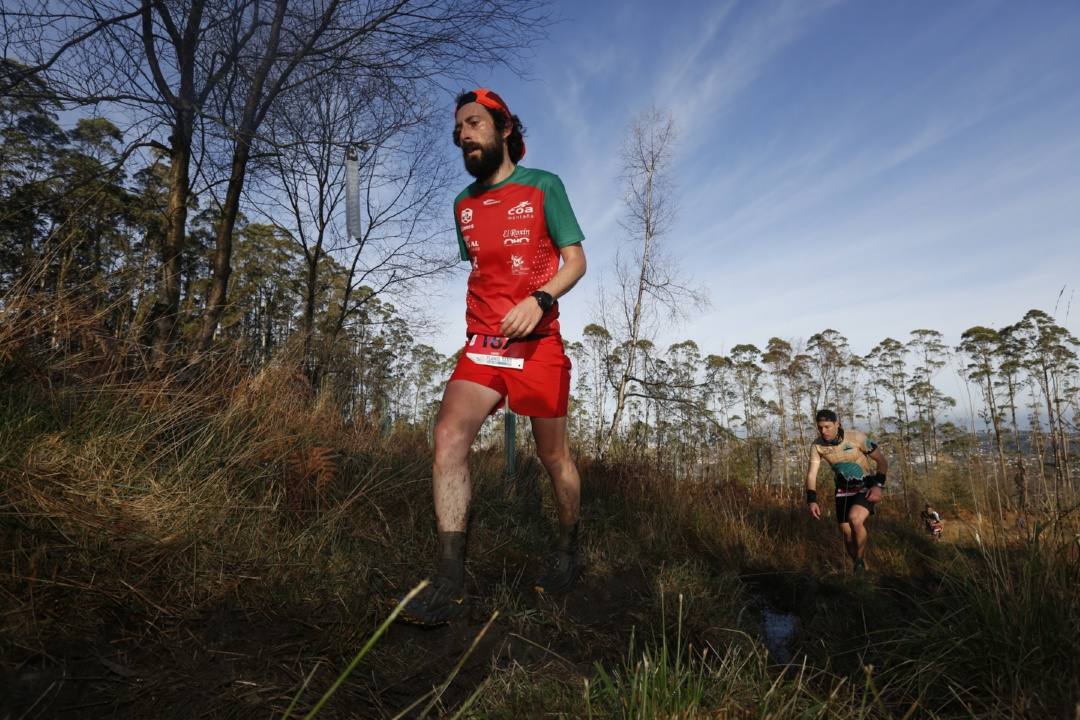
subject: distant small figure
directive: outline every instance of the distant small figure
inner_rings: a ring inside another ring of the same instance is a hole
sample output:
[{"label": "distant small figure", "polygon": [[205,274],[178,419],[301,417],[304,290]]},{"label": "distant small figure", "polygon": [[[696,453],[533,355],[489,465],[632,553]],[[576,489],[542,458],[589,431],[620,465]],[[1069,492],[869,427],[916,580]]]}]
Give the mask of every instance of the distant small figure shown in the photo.
[{"label": "distant small figure", "polygon": [[941,540],[943,528],[943,522],[941,518],[940,513],[933,508],[927,503],[921,513],[920,517],[928,534],[930,535],[932,540],[936,542]]}]

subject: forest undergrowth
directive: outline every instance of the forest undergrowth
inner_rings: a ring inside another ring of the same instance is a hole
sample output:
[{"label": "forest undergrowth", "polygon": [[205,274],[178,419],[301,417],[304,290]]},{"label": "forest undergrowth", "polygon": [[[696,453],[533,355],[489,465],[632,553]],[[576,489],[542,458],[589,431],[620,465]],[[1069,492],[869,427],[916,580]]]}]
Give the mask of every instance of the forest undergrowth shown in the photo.
[{"label": "forest undergrowth", "polygon": [[[333,396],[315,391],[287,351],[272,365],[254,371],[225,354],[193,367],[153,373],[130,351],[94,336],[94,316],[57,306],[45,332],[40,308],[7,306],[0,336],[0,507],[0,718],[262,718],[316,714],[320,717],[821,718],[1080,718],[1080,520],[1076,511],[1009,513],[977,490],[959,503],[932,481],[902,496],[894,489],[871,524],[870,574],[852,577],[831,517],[810,519],[798,493],[711,479],[674,481],[670,472],[635,459],[580,457],[588,572],[575,592],[560,598],[535,597],[530,582],[551,537],[553,513],[538,463],[525,461],[515,482],[504,479],[501,447],[477,447],[472,458],[475,498],[469,534],[469,616],[450,627],[428,631],[397,624],[387,627],[347,676],[341,673],[387,618],[396,598],[420,581],[432,563],[434,524],[430,493],[430,429],[350,419]],[[946,542],[932,543],[914,517],[924,499],[941,505],[949,528]],[[778,641],[765,631],[769,614],[788,617],[794,632]]]}]

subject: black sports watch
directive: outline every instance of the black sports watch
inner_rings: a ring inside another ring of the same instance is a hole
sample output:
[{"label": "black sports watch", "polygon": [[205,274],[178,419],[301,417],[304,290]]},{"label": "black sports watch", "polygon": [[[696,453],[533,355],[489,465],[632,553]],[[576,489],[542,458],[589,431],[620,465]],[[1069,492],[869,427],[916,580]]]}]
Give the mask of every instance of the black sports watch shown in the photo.
[{"label": "black sports watch", "polygon": [[551,309],[555,301],[552,295],[546,292],[539,290],[531,292],[531,297],[535,298],[541,310],[545,313]]}]

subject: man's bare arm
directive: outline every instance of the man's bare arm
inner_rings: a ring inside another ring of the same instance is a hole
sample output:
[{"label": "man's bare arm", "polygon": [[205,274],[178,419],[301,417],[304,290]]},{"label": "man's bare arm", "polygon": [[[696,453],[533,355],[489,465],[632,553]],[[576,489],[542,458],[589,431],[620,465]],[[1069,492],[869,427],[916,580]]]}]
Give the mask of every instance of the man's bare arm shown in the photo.
[{"label": "man's bare arm", "polygon": [[821,514],[820,506],[816,501],[816,480],[820,464],[820,456],[812,446],[810,453],[809,465],[806,476],[805,485],[810,513],[816,519],[820,518]]},{"label": "man's bare arm", "polygon": [[875,447],[873,451],[868,456],[875,461],[878,474],[887,475],[888,467],[888,462],[886,457],[880,447]]},{"label": "man's bare arm", "polygon": [[[561,267],[551,279],[538,289],[549,294],[556,299],[568,292],[586,272],[585,254],[580,243],[560,248],[562,262]],[[533,331],[542,318],[543,312],[534,298],[530,296],[523,299],[508,312],[501,322],[501,331],[504,336],[514,338],[525,337]]]},{"label": "man's bare arm", "polygon": [[807,491],[816,491],[816,481],[820,464],[820,457],[818,453],[811,449],[808,469],[805,481],[805,487]]},{"label": "man's bare arm", "polygon": [[556,274],[546,283],[538,289],[548,293],[557,299],[568,292],[584,275],[586,271],[586,260],[583,246],[579,243],[560,248],[562,263]]}]

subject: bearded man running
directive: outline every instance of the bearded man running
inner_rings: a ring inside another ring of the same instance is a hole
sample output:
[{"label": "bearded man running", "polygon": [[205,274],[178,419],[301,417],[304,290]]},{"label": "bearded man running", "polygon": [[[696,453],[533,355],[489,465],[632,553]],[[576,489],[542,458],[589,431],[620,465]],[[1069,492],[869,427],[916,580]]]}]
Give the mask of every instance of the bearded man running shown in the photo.
[{"label": "bearded man running", "polygon": [[545,569],[533,584],[538,593],[562,593],[572,588],[584,567],[579,535],[580,478],[570,453],[566,419],[571,367],[559,332],[559,299],[584,275],[586,267],[582,233],[558,175],[518,165],[526,152],[521,121],[495,92],[481,87],[457,97],[453,141],[461,150],[466,170],[476,179],[453,202],[461,260],[471,262],[466,305],[466,344],[445,390],[436,424],[433,490],[438,536],[437,563],[428,586],[403,609],[402,618],[428,627],[445,623],[463,614],[465,603],[464,571],[467,519],[472,490],[467,460],[470,447],[486,418],[507,401],[511,411],[530,417],[538,455],[551,479],[560,527]]}]

